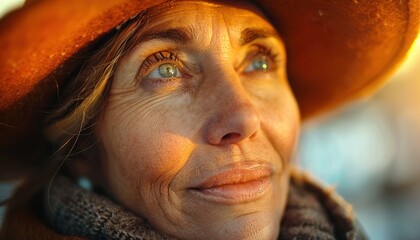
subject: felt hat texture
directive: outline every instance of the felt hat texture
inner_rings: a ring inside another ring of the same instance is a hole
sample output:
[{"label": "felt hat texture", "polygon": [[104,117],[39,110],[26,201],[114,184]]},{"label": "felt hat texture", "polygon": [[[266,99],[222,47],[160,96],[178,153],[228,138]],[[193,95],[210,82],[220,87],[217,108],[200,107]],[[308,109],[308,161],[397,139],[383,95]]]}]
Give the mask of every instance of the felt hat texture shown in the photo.
[{"label": "felt hat texture", "polygon": [[[404,57],[418,33],[420,0],[308,0],[304,1],[290,0],[254,0],[277,28],[286,45],[288,78],[298,102],[301,114],[304,119],[341,104],[353,98],[370,92],[382,82]],[[42,120],[49,108],[57,103],[60,87],[70,80],[66,74],[76,66],[84,63],[79,53],[94,48],[96,41],[107,34],[117,32],[118,27],[135,16],[141,11],[166,1],[162,0],[33,0],[27,2],[23,7],[12,12],[0,20],[0,151],[18,150],[34,142],[33,138],[41,134]]]}]

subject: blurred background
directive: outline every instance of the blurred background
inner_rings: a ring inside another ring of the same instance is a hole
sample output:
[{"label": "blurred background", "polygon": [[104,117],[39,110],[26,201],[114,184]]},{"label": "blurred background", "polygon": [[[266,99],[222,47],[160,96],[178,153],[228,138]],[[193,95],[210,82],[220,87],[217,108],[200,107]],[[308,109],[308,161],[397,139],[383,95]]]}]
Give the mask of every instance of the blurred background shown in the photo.
[{"label": "blurred background", "polygon": [[[373,96],[352,103],[336,111],[304,123],[299,148],[297,159],[298,164],[326,184],[336,186],[337,191],[348,201],[352,204],[362,225],[370,239],[391,240],[420,240],[420,230],[418,226],[420,222],[420,39],[417,39],[406,60],[392,77],[390,82]],[[0,17],[11,9],[19,7],[23,4],[23,0],[0,0]],[[0,200],[8,197],[13,189],[13,183],[0,183]],[[0,224],[5,210],[0,207]]]},{"label": "blurred background", "polygon": [[322,181],[334,186],[343,197],[352,204],[364,229],[371,239],[392,240],[420,240],[420,78],[420,38],[418,37],[406,60],[392,77],[390,82],[368,99],[363,99],[352,103],[332,113],[310,121],[304,124],[299,146],[298,159],[300,166],[310,172]]}]

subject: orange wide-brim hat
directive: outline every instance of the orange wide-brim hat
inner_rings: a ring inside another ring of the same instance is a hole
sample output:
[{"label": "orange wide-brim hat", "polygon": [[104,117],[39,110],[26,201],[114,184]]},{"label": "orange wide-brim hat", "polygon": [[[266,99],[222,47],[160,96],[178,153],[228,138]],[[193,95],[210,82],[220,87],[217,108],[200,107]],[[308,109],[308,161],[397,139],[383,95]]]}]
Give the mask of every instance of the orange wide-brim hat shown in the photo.
[{"label": "orange wide-brim hat", "polygon": [[[419,0],[336,0],[255,0],[256,4],[263,10],[278,30],[285,43],[288,56],[288,77],[304,119],[338,105],[364,93],[379,85],[404,56],[417,35],[419,24]],[[99,38],[116,33],[119,26],[143,10],[166,1],[160,0],[30,0],[21,8],[9,14],[0,21],[0,151],[24,150],[22,146],[35,143],[34,137],[41,136],[42,120],[49,107],[57,102],[60,87],[69,80],[68,73],[84,63],[79,54],[89,49],[94,50]]]}]

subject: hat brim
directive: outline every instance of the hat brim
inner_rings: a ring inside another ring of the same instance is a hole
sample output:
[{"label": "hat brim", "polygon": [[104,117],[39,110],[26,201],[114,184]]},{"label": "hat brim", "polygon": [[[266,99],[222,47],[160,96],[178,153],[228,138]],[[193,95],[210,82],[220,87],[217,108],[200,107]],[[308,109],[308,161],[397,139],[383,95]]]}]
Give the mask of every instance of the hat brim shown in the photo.
[{"label": "hat brim", "polygon": [[343,1],[328,1],[322,0],[300,1],[287,0],[279,1],[261,0],[263,7],[272,18],[284,39],[288,56],[288,76],[301,110],[301,114],[304,119],[342,104],[352,99],[371,92],[382,84],[406,54],[418,33],[420,20],[419,7],[420,1],[416,0],[394,1],[390,0],[372,1],[355,0]]},{"label": "hat brim", "polygon": [[[416,36],[419,26],[419,0],[388,0],[374,1],[352,0],[347,1],[313,0],[307,1],[285,0],[255,0],[256,4],[260,6],[276,26],[286,45],[288,57],[288,76],[304,119],[325,110],[343,103],[378,85],[405,55]],[[32,133],[39,131],[39,123],[46,105],[51,104],[61,84],[68,79],[63,78],[68,63],[75,64],[71,59],[94,42],[146,8],[165,2],[165,0],[84,0],[60,1],[39,0],[30,2],[20,9],[10,14],[0,21],[0,112],[1,146],[10,146]]]}]

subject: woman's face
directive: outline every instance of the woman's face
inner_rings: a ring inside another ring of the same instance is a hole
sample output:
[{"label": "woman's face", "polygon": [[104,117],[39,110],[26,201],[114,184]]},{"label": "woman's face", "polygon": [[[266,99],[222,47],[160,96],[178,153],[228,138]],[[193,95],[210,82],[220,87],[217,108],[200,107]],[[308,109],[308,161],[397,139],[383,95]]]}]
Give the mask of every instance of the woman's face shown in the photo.
[{"label": "woman's face", "polygon": [[96,130],[99,139],[100,159],[104,169],[104,187],[115,200],[136,214],[146,219],[159,230],[181,239],[275,239],[278,234],[288,189],[288,166],[296,144],[299,127],[298,109],[288,83],[285,71],[286,56],[283,43],[272,26],[251,3],[237,7],[198,1],[194,2],[177,2],[153,12],[137,47],[124,57],[117,70],[104,113],[100,117]]}]

